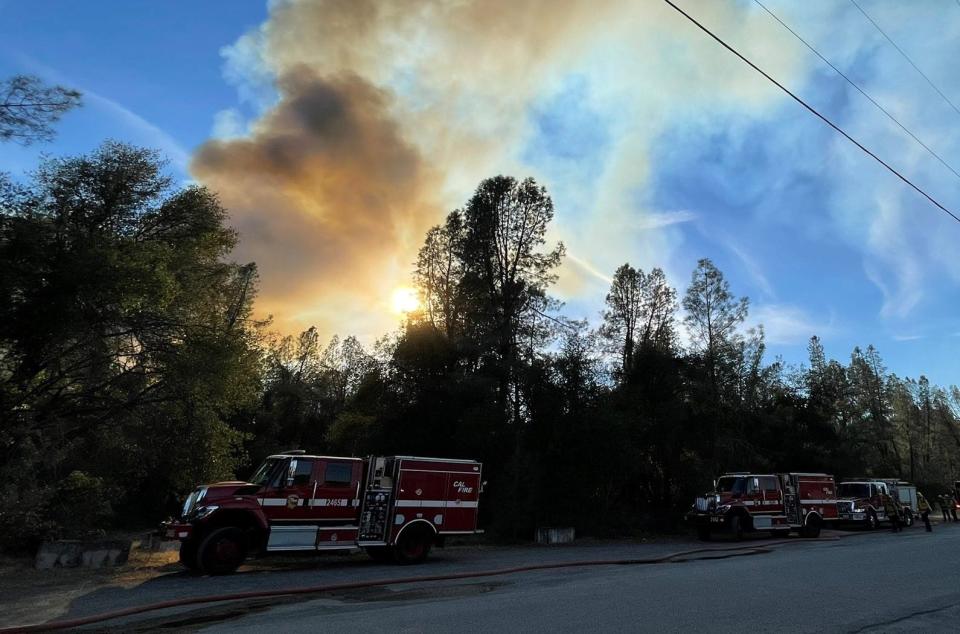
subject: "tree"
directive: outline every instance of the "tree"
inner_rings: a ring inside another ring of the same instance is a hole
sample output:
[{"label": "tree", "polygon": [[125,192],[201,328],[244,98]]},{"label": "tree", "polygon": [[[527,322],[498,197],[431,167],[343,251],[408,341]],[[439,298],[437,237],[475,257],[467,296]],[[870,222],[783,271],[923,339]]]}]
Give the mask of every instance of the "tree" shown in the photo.
[{"label": "tree", "polygon": [[0,141],[13,140],[25,145],[38,141],[49,141],[55,136],[52,126],[67,112],[80,104],[81,92],[59,86],[47,87],[36,76],[18,75],[0,82]]},{"label": "tree", "polygon": [[419,252],[414,275],[414,283],[421,292],[424,317],[435,327],[451,338],[459,336],[461,329],[460,285],[463,275],[463,264],[457,254],[457,244],[462,238],[462,218],[460,212],[454,212],[448,215],[445,225],[432,227],[427,233],[424,243]]},{"label": "tree", "polygon": [[715,398],[718,394],[720,366],[738,340],[737,330],[747,317],[749,301],[746,297],[736,298],[730,293],[729,284],[721,273],[709,259],[700,259],[692,275],[691,281],[682,302],[687,314],[684,321],[690,332],[695,350],[703,354],[710,388]]},{"label": "tree", "polygon": [[555,270],[565,252],[562,243],[545,252],[547,226],[553,217],[553,204],[545,189],[529,178],[519,182],[512,177],[498,176],[483,180],[462,212],[463,228],[458,240],[457,251],[463,267],[463,276],[460,287],[468,307],[468,321],[473,327],[472,333],[481,349],[488,353],[499,381],[499,403],[505,419],[520,420],[518,385],[514,378],[519,359],[518,350],[522,340],[536,346],[546,333],[541,315],[554,304],[546,290],[556,279]]},{"label": "tree", "polygon": [[603,313],[604,323],[601,332],[621,358],[621,374],[627,378],[634,368],[636,347],[645,348],[649,346],[667,348],[673,344],[673,322],[676,309],[676,291],[670,287],[662,270],[655,267],[649,275],[640,269],[635,269],[627,263],[618,268],[614,275],[610,290],[606,297],[607,308]]},{"label": "tree", "polygon": [[873,346],[869,345],[864,353],[858,346],[854,349],[848,371],[851,387],[851,396],[857,417],[856,432],[869,443],[865,448],[868,463],[872,464],[878,472],[894,473],[899,476],[903,467],[896,441],[896,434],[892,424],[890,395],[895,384],[894,379],[887,376],[886,371],[878,352]]},{"label": "tree", "polygon": [[45,161],[29,184],[0,186],[0,297],[0,429],[0,476],[7,485],[0,503],[5,508],[33,508],[29,500],[47,499],[51,506],[39,513],[46,518],[68,516],[72,496],[60,495],[61,487],[99,487],[128,512],[155,513],[198,481],[231,476],[242,459],[241,436],[232,421],[252,406],[259,391],[259,323],[251,319],[251,304],[256,292],[256,267],[225,261],[236,242],[236,233],[225,226],[226,212],[212,193],[200,187],[173,188],[156,153],[117,143],[107,143],[90,155]]},{"label": "tree", "polygon": [[613,344],[613,349],[619,352],[621,360],[620,365],[622,374],[626,376],[630,374],[636,340],[638,323],[642,317],[642,289],[644,274],[642,270],[638,270],[626,263],[615,271],[609,292],[606,297],[607,308],[602,314],[604,321],[602,335]]}]

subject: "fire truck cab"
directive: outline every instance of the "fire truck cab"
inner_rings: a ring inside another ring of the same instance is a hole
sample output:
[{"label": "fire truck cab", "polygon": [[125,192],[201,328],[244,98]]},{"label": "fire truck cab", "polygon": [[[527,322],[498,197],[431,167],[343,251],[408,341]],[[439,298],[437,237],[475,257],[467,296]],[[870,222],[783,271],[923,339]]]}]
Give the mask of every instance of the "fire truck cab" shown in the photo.
[{"label": "fire truck cab", "polygon": [[834,477],[830,475],[815,473],[791,473],[769,474],[737,472],[724,474],[716,482],[712,492],[697,498],[686,518],[695,525],[700,539],[708,541],[714,532],[730,532],[739,540],[745,532],[767,530],[773,535],[785,535],[794,529],[805,537],[818,537],[823,524],[837,519]]},{"label": "fire truck cab", "polygon": [[844,522],[860,523],[870,530],[877,528],[880,522],[890,520],[887,516],[883,502],[885,497],[895,495],[888,481],[861,478],[854,480],[845,480],[838,485],[838,501],[839,519]]},{"label": "fire truck cab", "polygon": [[250,554],[294,551],[332,551],[362,548],[375,559],[411,563],[423,561],[433,544],[440,544],[447,535],[476,534],[482,465],[476,461],[402,456],[357,458],[311,455],[299,450],[269,456],[247,482],[233,481],[202,485],[189,495],[178,518],[164,523],[160,528],[164,537],[181,540],[180,560],[187,568],[210,574],[232,573]]}]

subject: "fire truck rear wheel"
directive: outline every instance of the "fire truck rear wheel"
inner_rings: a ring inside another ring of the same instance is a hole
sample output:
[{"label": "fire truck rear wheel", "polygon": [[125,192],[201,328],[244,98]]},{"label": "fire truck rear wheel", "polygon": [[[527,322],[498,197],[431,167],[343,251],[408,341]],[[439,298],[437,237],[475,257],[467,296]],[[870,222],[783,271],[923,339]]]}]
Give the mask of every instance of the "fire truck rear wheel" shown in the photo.
[{"label": "fire truck rear wheel", "polygon": [[180,543],[179,560],[184,567],[191,571],[197,571],[199,566],[198,561],[198,544],[196,539],[189,539]]},{"label": "fire truck rear wheel", "polygon": [[428,530],[421,529],[403,531],[394,549],[394,556],[397,563],[404,564],[415,564],[424,561],[429,553],[433,540],[433,536]]},{"label": "fire truck rear wheel", "polygon": [[241,565],[246,557],[246,548],[244,535],[241,529],[234,527],[225,527],[214,530],[203,540],[199,548],[198,559],[201,570],[208,575],[220,575],[232,573]]},{"label": "fire truck rear wheel", "polygon": [[819,517],[813,516],[809,516],[805,525],[801,531],[801,536],[807,538],[815,538],[819,537],[821,530],[821,522]]}]

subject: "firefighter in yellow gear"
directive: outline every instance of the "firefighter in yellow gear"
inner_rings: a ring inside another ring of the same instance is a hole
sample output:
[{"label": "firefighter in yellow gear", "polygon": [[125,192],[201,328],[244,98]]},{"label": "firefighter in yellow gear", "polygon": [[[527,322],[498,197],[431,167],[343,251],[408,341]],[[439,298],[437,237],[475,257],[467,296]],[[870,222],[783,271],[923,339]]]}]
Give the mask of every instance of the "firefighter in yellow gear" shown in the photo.
[{"label": "firefighter in yellow gear", "polygon": [[891,524],[893,533],[902,531],[900,519],[900,510],[894,499],[888,495],[883,496],[883,502],[884,510]]},{"label": "firefighter in yellow gear", "polygon": [[917,497],[918,498],[917,507],[925,526],[926,532],[932,532],[932,528],[930,522],[929,515],[932,510],[931,506],[924,496],[918,492]]}]

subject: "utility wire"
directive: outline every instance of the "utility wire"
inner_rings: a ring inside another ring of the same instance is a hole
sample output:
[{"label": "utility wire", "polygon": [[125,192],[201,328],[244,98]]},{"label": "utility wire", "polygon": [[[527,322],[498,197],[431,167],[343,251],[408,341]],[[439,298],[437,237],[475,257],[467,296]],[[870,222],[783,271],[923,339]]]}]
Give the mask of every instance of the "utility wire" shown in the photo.
[{"label": "utility wire", "polygon": [[949,105],[960,115],[960,110],[934,83],[913,61],[891,38],[865,10],[854,0],[849,0],[864,16],[867,20],[871,22],[878,32],[880,32],[883,36],[909,63],[927,82],[943,99]]},{"label": "utility wire", "polygon": [[740,53],[686,12],[670,0],[663,0],[669,5],[728,50],[808,110],[867,154],[945,213],[960,224],[960,218],[928,194],[922,189],[859,142],[838,126],[776,80]]},{"label": "utility wire", "polygon": [[[920,145],[958,178],[960,178],[960,174],[931,148],[919,138],[855,82],[831,62],[759,0],[753,1],[764,10],[833,70],[849,84],[853,87],[907,134]],[[956,1],[960,4],[960,0]]]},{"label": "utility wire", "polygon": [[559,325],[569,329],[576,334],[577,328],[571,324],[560,320],[539,310],[536,308],[531,306],[530,309],[541,316],[553,321]]}]

